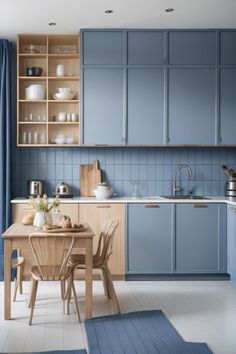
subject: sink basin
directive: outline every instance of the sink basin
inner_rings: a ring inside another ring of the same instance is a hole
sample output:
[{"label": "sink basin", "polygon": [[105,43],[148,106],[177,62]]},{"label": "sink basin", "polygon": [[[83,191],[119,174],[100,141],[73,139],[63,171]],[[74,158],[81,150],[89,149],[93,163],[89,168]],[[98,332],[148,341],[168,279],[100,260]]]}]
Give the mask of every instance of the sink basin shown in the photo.
[{"label": "sink basin", "polygon": [[185,199],[189,200],[202,199],[200,200],[209,199],[207,200],[211,199],[210,197],[191,195],[179,195],[175,196],[167,195],[163,195],[160,197],[168,199]]}]

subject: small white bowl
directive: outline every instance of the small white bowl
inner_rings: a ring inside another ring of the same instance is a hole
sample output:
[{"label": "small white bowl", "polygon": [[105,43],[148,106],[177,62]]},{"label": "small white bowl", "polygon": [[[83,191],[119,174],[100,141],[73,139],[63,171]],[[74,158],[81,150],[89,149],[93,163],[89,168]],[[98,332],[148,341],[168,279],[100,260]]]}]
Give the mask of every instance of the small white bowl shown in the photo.
[{"label": "small white bowl", "polygon": [[52,96],[56,99],[59,100],[71,100],[75,97],[75,93],[71,92],[58,92],[60,93],[56,93]]},{"label": "small white bowl", "polygon": [[64,92],[71,93],[71,89],[66,87],[62,87],[64,88],[58,88],[59,93]]},{"label": "small white bowl", "polygon": [[66,144],[73,144],[75,140],[73,137],[67,137],[66,140]]},{"label": "small white bowl", "polygon": [[94,189],[93,192],[97,199],[107,199],[111,197],[113,193],[113,192],[112,188],[108,188],[110,189],[105,189],[101,190],[99,189]]}]

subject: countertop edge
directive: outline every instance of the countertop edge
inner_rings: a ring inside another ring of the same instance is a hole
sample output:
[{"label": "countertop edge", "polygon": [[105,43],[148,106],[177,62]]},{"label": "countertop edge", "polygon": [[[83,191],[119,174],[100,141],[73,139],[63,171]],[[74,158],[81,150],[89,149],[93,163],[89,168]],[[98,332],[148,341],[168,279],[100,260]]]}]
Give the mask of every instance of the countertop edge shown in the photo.
[{"label": "countertop edge", "polygon": [[[72,198],[61,198],[61,204],[82,204],[86,203],[101,204],[114,204],[145,203],[161,203],[165,204],[174,203],[178,204],[179,203],[193,204],[200,203],[224,203],[234,205],[236,205],[236,200],[231,200],[225,197],[209,197],[212,199],[168,199],[161,197],[158,196],[154,197],[118,197],[106,199],[98,199],[93,197],[83,198],[78,197]],[[20,197],[18,197],[11,200],[11,204],[28,204],[29,199]],[[49,198],[49,202],[53,199]]]}]

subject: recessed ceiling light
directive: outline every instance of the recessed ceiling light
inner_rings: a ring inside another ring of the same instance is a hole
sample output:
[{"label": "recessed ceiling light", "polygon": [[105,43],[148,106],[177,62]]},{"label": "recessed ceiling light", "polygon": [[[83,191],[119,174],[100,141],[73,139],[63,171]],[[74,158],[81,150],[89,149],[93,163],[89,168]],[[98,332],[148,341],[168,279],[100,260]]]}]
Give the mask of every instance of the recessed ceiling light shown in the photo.
[{"label": "recessed ceiling light", "polygon": [[165,12],[173,12],[175,10],[172,8],[169,8],[165,9]]},{"label": "recessed ceiling light", "polygon": [[56,23],[55,22],[51,22],[50,21],[49,26],[56,26]]},{"label": "recessed ceiling light", "polygon": [[109,10],[105,10],[105,13],[108,14],[112,14],[114,11],[110,9]]}]

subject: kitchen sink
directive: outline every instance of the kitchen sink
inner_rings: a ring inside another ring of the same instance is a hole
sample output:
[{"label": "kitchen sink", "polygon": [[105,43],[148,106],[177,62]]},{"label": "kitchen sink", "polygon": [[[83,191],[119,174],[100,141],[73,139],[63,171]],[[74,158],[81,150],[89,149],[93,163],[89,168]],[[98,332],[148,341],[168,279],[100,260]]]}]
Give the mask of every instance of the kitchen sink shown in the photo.
[{"label": "kitchen sink", "polygon": [[200,200],[208,199],[208,200],[212,198],[203,196],[189,195],[179,195],[175,196],[167,195],[163,195],[160,197],[168,199],[185,199],[189,200],[202,199]]}]

